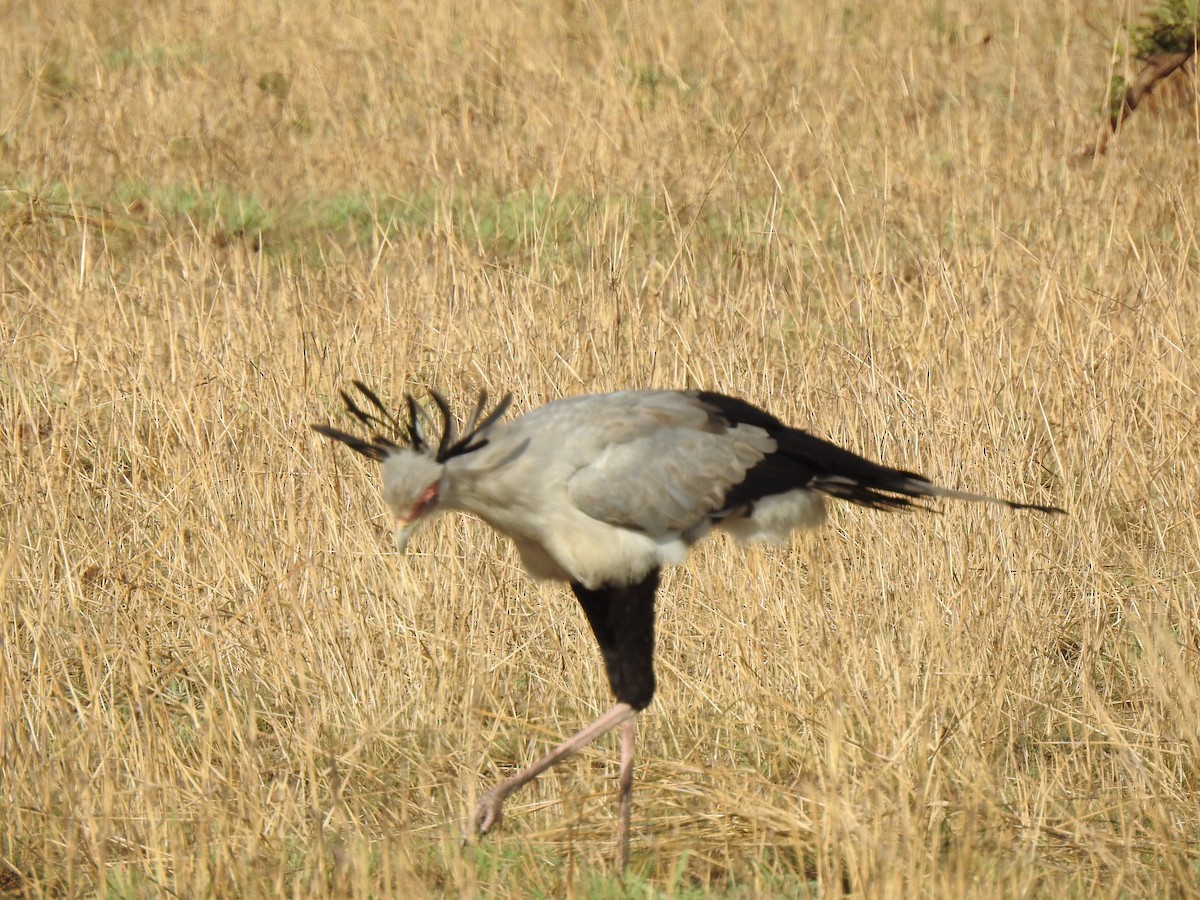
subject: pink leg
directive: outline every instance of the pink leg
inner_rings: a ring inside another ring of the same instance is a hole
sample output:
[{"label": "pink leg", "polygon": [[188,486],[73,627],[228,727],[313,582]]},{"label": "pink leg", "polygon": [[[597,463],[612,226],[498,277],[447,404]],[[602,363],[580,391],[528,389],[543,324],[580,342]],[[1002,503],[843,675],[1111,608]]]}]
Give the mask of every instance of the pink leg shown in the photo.
[{"label": "pink leg", "polygon": [[628,862],[632,797],[633,770],[636,734],[636,717],[632,716],[621,723],[621,757],[618,782],[619,786],[619,805],[618,809],[616,867],[618,873],[624,873]]},{"label": "pink leg", "polygon": [[[633,721],[637,713],[628,703],[618,703],[606,713],[553,750],[519,773],[502,782],[480,798],[472,817],[473,830],[478,834],[486,834],[502,820],[502,803],[510,794],[532,781],[545,771],[620,724]],[[633,730],[629,729],[629,778],[632,782],[632,756]],[[625,733],[623,730],[622,751],[622,774],[625,770]]]}]

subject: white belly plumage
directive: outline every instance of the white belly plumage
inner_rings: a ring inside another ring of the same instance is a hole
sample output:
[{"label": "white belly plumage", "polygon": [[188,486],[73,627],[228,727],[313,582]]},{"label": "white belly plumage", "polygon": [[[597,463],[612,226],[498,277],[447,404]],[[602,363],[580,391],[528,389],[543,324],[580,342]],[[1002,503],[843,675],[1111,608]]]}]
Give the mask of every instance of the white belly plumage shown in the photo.
[{"label": "white belly plumage", "polygon": [[[536,538],[513,536],[524,566],[529,573],[539,578],[577,582],[593,590],[606,585],[637,583],[654,568],[685,563],[691,546],[707,534],[711,527],[707,518],[685,533],[675,532],[656,536],[599,521],[571,508],[560,508],[553,522],[547,523]],[[792,530],[819,526],[825,519],[824,496],[814,491],[798,489],[756,501],[749,516],[731,516],[712,523],[744,542],[785,542]]]}]

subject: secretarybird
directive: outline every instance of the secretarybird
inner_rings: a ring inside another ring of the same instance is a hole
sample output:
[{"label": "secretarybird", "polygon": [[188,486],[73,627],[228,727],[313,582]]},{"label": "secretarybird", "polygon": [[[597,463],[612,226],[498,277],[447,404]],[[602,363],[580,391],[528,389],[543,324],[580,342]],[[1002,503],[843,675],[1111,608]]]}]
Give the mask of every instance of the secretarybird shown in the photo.
[{"label": "secretarybird", "polygon": [[483,835],[500,822],[503,801],[513,792],[614,727],[621,726],[616,868],[622,871],[627,863],[636,718],[654,696],[654,604],[661,566],[683,563],[691,546],[716,527],[743,541],[783,541],[793,529],[817,527],[824,520],[826,496],[876,509],[898,510],[921,506],[920,500],[944,498],[995,503],[1015,509],[1062,512],[1058,507],[1012,501],[938,486],[916,473],[883,466],[796,428],[740,399],[705,391],[641,390],[559,399],[502,424],[511,394],[489,411],[484,393],[460,432],[442,395],[430,392],[442,420],[440,424],[411,396],[406,397],[406,420],[390,413],[370,387],[354,381],[369,409],[342,391],[347,410],[368,432],[363,438],[321,424],[313,429],[382,464],[384,499],[394,515],[401,551],[415,528],[434,513],[453,509],[474,514],[514,541],[526,569],[535,576],[569,582],[598,641],[616,704],[606,713],[520,773],[505,780],[481,797],[469,827]]}]

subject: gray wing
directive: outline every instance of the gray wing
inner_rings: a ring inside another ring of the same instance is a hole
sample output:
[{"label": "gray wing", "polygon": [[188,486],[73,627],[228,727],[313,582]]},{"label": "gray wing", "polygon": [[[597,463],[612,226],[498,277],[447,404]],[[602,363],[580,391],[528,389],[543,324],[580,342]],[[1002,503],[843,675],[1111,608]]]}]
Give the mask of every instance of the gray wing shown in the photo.
[{"label": "gray wing", "polygon": [[656,536],[685,531],[703,523],[711,513],[720,508],[729,489],[743,480],[748,470],[776,448],[776,442],[762,429],[744,424],[730,427],[719,414],[693,394],[682,392],[630,392],[605,396],[606,403],[595,408],[587,427],[597,442],[598,454],[569,478],[568,493],[571,502],[589,517]]}]

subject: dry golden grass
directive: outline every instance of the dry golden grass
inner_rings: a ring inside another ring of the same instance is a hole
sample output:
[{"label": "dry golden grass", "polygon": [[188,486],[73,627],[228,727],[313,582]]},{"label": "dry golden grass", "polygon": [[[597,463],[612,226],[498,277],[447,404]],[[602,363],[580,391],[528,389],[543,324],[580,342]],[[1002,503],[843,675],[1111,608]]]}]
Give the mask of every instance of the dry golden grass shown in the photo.
[{"label": "dry golden grass", "polygon": [[[1200,533],[1198,121],[1194,100],[1132,120],[1104,160],[1074,167],[1067,158],[1099,122],[1121,4],[797,3],[237,3],[41,3],[0,13],[0,333],[1,337],[0,889],[36,896],[760,895],[851,892],[864,896],[1160,896],[1200,891]],[[742,549],[718,537],[667,578],[661,601],[660,694],[641,724],[631,873],[624,885],[609,877],[616,742],[602,742],[513,800],[503,830],[473,850],[455,842],[475,795],[610,703],[598,654],[568,591],[524,577],[510,548],[476,521],[445,519],[396,558],[372,467],[326,445],[306,426],[338,417],[336,389],[361,376],[391,395],[438,385],[462,406],[476,388],[515,392],[520,410],[562,395],[630,386],[704,386],[740,394],[835,440],[950,484],[1069,507],[1060,519],[955,505],[937,516],[893,516],[839,507],[829,528],[786,549]]]}]

